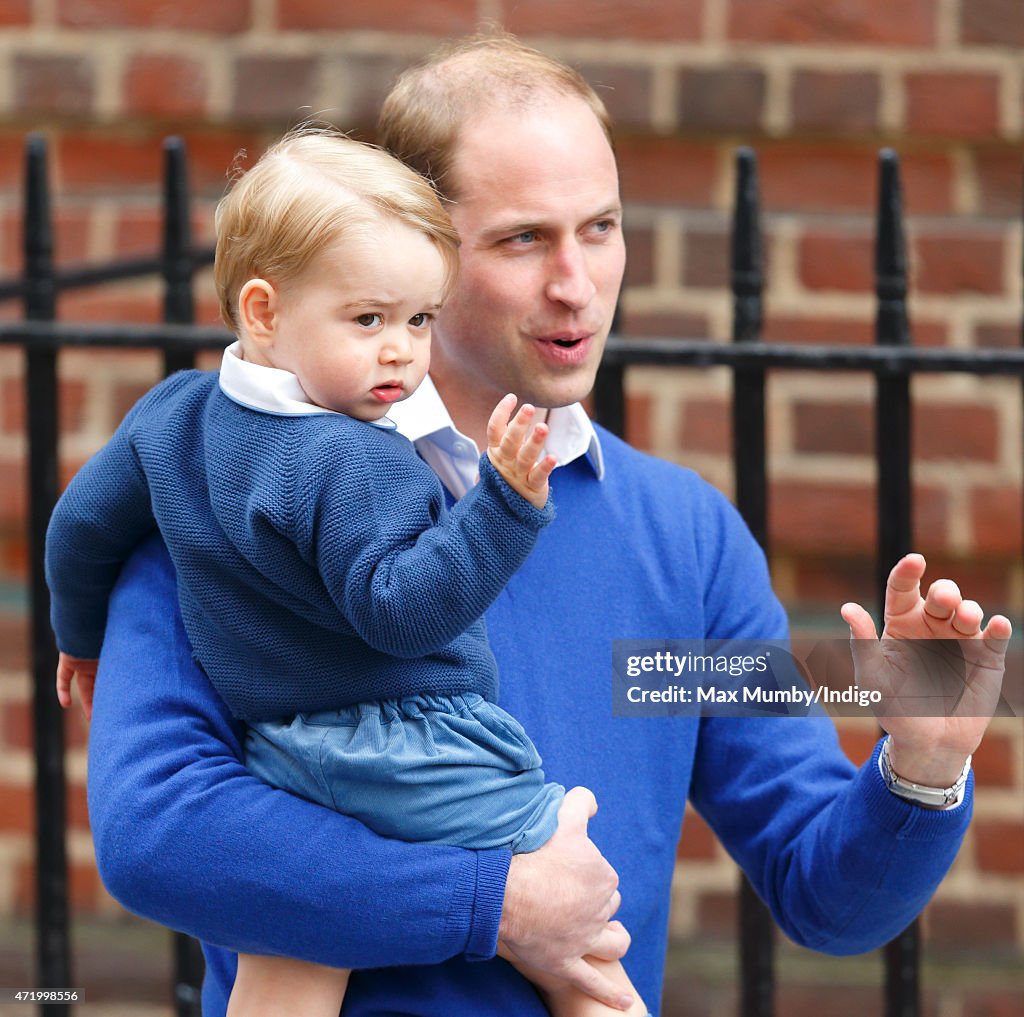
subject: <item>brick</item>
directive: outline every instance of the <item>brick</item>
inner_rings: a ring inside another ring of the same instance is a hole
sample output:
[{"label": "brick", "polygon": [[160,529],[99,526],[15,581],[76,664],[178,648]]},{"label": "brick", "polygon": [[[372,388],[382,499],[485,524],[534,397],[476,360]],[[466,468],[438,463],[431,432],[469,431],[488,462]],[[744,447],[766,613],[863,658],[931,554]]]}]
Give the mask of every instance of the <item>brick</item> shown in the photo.
[{"label": "brick", "polygon": [[151,29],[185,29],[223,34],[242,31],[249,24],[249,0],[223,0],[215,4],[207,0],[157,0],[57,0],[57,20],[60,25],[79,28],[114,29],[128,28]]},{"label": "brick", "polygon": [[0,473],[4,478],[4,496],[0,501],[0,524],[9,523],[20,523],[26,518],[27,508],[27,465],[19,458],[10,458],[6,456],[0,459]]},{"label": "brick", "polygon": [[370,134],[375,126],[381,105],[397,77],[409,64],[408,60],[386,55],[351,53],[341,58],[342,75],[342,95],[330,97],[330,103],[345,111],[344,129],[356,129]]},{"label": "brick", "polygon": [[997,414],[990,406],[976,405],[938,405],[916,404],[913,410],[913,454],[916,459],[931,461],[956,461],[995,462],[998,457],[1000,422]]},{"label": "brick", "polygon": [[[972,765],[979,788],[1013,788],[1016,784],[1016,755],[1013,742],[1010,738],[990,729],[986,734],[982,745],[973,757]],[[973,590],[970,596],[974,597],[973,588],[966,587]]]},{"label": "brick", "polygon": [[697,908],[697,916],[701,937],[715,937],[733,939],[738,932],[739,906],[737,895],[733,893],[700,893]]},{"label": "brick", "polygon": [[316,111],[317,87],[317,61],[308,57],[276,57],[259,55],[238,58],[235,68],[233,112],[236,116],[248,120],[263,121],[268,118],[296,122]]},{"label": "brick", "polygon": [[873,322],[868,320],[861,321],[838,318],[804,318],[770,315],[765,322],[764,335],[765,340],[786,343],[840,345],[865,345],[873,342]]},{"label": "brick", "polygon": [[687,399],[683,407],[678,442],[683,453],[700,452],[716,454],[730,454],[732,446],[732,423],[730,402],[725,399],[696,399]]},{"label": "brick", "polygon": [[963,42],[987,45],[1024,47],[1024,10],[1018,0],[960,0],[960,37]]},{"label": "brick", "polygon": [[404,0],[378,0],[371,4],[328,3],[323,0],[289,0],[278,5],[278,25],[285,30],[310,31],[336,31],[358,29],[375,29],[408,32],[426,32],[438,37],[468,33],[476,28],[477,12],[477,0],[434,0],[429,4],[411,4]]},{"label": "brick", "polygon": [[850,292],[872,292],[874,288],[874,237],[857,233],[826,231],[810,231],[800,237],[798,253],[798,277],[802,285],[813,290],[830,290]]},{"label": "brick", "polygon": [[664,42],[700,39],[702,29],[702,13],[700,4],[681,4],[672,0],[648,0],[641,4],[625,4],[618,0],[590,0],[583,6],[573,0],[517,0],[505,5],[504,25],[512,32],[524,35],[550,35],[610,39],[638,39]]},{"label": "brick", "polygon": [[769,487],[769,517],[773,546],[811,551],[834,549],[837,538],[841,533],[844,548],[850,552],[862,552],[874,549],[876,518],[874,491],[870,486],[862,484],[816,483],[797,481],[778,481]]},{"label": "brick", "polygon": [[916,237],[913,242],[911,263],[915,288],[920,292],[952,295],[963,293],[1002,294],[1004,287],[1004,263],[1005,239],[1003,235],[960,232],[932,233]]},{"label": "brick", "polygon": [[120,421],[129,411],[149,390],[153,386],[143,383],[120,383],[115,386],[114,396],[112,400],[111,410],[113,421]]},{"label": "brick", "polygon": [[1011,216],[1016,219],[1020,215],[1022,184],[1024,177],[1024,160],[1018,148],[1006,150],[976,149],[973,154],[979,196],[978,209],[980,213],[995,216]]},{"label": "brick", "polygon": [[652,423],[653,401],[649,395],[627,395],[626,402],[626,440],[635,448],[646,451],[650,450],[653,446],[652,435]]},{"label": "brick", "polygon": [[[879,1012],[882,990],[873,986],[844,984],[840,983],[810,985],[780,984],[777,994],[777,1012],[788,1017],[820,1017],[825,1014],[834,1017],[851,1017]],[[930,1012],[925,1008],[922,1017],[935,1017],[934,1009]]]},{"label": "brick", "polygon": [[27,618],[22,614],[14,615],[3,613],[0,617],[0,667],[9,670],[25,670],[28,665],[28,654],[29,638]]},{"label": "brick", "polygon": [[999,78],[993,74],[944,72],[940,73],[910,73],[905,76],[906,108],[906,129],[908,133],[957,138],[985,138],[999,136]]},{"label": "brick", "polygon": [[621,334],[626,337],[665,338],[706,338],[709,333],[708,321],[703,315],[669,312],[624,310],[622,317]]},{"label": "brick", "polygon": [[913,215],[950,213],[954,211],[953,195],[954,173],[948,152],[903,151],[901,156],[904,204],[906,212]]},{"label": "brick", "polygon": [[25,410],[24,387],[21,377],[9,377],[0,380],[0,432],[7,434],[21,434],[25,428]]},{"label": "brick", "polygon": [[160,251],[162,243],[163,215],[160,209],[148,206],[129,206],[121,209],[118,215],[114,238],[115,249],[119,255],[147,253],[154,254]]},{"label": "brick", "polygon": [[60,186],[70,190],[85,190],[118,191],[123,189],[145,187],[158,189],[162,170],[162,155],[158,140],[153,137],[125,137],[114,135],[68,133],[58,139],[55,150]]},{"label": "brick", "polygon": [[870,610],[875,596],[875,565],[871,556],[851,557],[836,553],[807,556],[798,554],[791,556],[792,562],[791,566],[797,601],[803,604],[811,603],[821,605],[835,622],[838,632],[842,632],[842,622],[838,613],[840,605],[849,600],[860,603]]},{"label": "brick", "polygon": [[576,65],[580,72],[593,87],[604,103],[616,128],[649,128],[651,119],[652,84],[650,71],[643,67],[590,63]]},{"label": "brick", "polygon": [[833,72],[801,70],[794,73],[790,95],[791,120],[794,129],[844,133],[873,132],[878,130],[881,89],[879,75],[867,72]]},{"label": "brick", "polygon": [[964,993],[962,1006],[965,1017],[1019,1017],[1021,1006],[1021,993],[1019,988],[994,988],[989,990],[972,990]]},{"label": "brick", "polygon": [[139,116],[161,118],[196,117],[204,112],[208,89],[208,78],[205,66],[201,61],[172,54],[141,53],[134,56],[128,63],[122,81],[122,105],[125,112]]},{"label": "brick", "polygon": [[683,129],[717,132],[750,131],[760,128],[763,113],[767,76],[760,69],[738,65],[682,69],[678,77],[677,98],[678,120]]},{"label": "brick", "polygon": [[[685,253],[683,275],[683,284],[687,287],[719,289],[730,285],[730,238],[725,230],[705,230],[694,228],[686,228],[684,235]],[[765,253],[770,250],[770,244],[762,243]],[[767,267],[765,271],[766,278],[770,277]]]},{"label": "brick", "polygon": [[760,179],[765,208],[772,212],[791,210],[838,212],[850,210],[862,211],[872,209],[875,202],[875,154],[867,148],[815,145],[778,144],[762,147],[759,153]]},{"label": "brick", "polygon": [[814,402],[801,400],[793,404],[794,451],[805,453],[825,453],[851,455],[874,455],[874,419],[872,407],[864,404],[849,402]]},{"label": "brick", "polygon": [[[860,727],[844,727],[840,719],[837,724],[841,747],[849,759],[857,766],[863,765],[871,756],[877,743],[879,736],[877,732]],[[849,594],[845,599],[850,599]]]},{"label": "brick", "polygon": [[1021,554],[1022,503],[1021,492],[1018,487],[972,487],[969,500],[972,531],[972,547],[977,554]]},{"label": "brick", "polygon": [[947,321],[929,321],[912,319],[910,323],[912,341],[914,345],[925,347],[949,346],[949,327]]},{"label": "brick", "polygon": [[5,0],[0,7],[0,26],[10,27],[17,26],[26,26],[31,23],[32,15],[32,0]]},{"label": "brick", "polygon": [[0,785],[0,831],[30,830],[34,827],[35,807],[33,789],[31,785],[17,785],[6,783]]},{"label": "brick", "polygon": [[900,5],[899,17],[893,17],[890,0],[844,0],[843,4],[823,3],[818,0],[729,0],[728,34],[730,38],[760,42],[834,44],[841,46],[869,44],[875,46],[932,46],[936,38],[936,14],[933,0],[905,0]]},{"label": "brick", "polygon": [[55,259],[58,263],[84,262],[90,255],[89,238],[92,216],[91,210],[84,208],[58,208],[54,213]]},{"label": "brick", "polygon": [[68,292],[62,296],[59,308],[59,318],[65,321],[88,322],[130,322],[159,323],[162,309],[159,295],[155,290],[153,296],[149,298],[123,293],[81,290]]},{"label": "brick", "polygon": [[[1001,613],[1013,616],[1011,587],[1013,564],[1002,557],[987,561],[973,553],[969,557],[943,555],[937,551],[928,553],[928,581],[941,576],[953,576],[964,595],[979,602],[988,614]],[[986,746],[991,735],[991,731],[986,736]]]},{"label": "brick", "polygon": [[617,141],[617,152],[623,196],[626,202],[648,204],[677,204],[705,207],[713,203],[718,171],[718,157],[715,147],[678,139],[640,137],[630,137]]},{"label": "brick", "polygon": [[1010,349],[1018,347],[1024,344],[1024,336],[1020,323],[994,323],[980,323],[975,326],[974,331],[973,345],[979,348],[987,348]]},{"label": "brick", "polygon": [[0,188],[11,189],[21,186],[24,173],[25,147],[25,140],[22,134],[0,136]]},{"label": "brick", "polygon": [[[0,575],[6,583],[22,585],[27,581],[28,571],[28,556],[24,528],[20,526],[15,529],[9,526],[0,526]],[[12,652],[7,656],[21,660],[20,653],[23,647],[19,644],[8,648]],[[4,652],[0,648],[0,661],[4,656]],[[0,624],[0,632],[2,632],[2,624]]]},{"label": "brick", "polygon": [[942,548],[947,545],[951,513],[948,490],[944,487],[915,484],[913,490],[912,531],[919,546]]},{"label": "brick", "polygon": [[189,180],[192,193],[196,196],[206,195],[218,201],[227,186],[229,172],[242,152],[246,154],[245,165],[251,165],[265,149],[273,138],[262,132],[235,130],[218,130],[214,131],[181,131],[186,145],[189,168]]},{"label": "brick", "polygon": [[1006,874],[1024,874],[1024,823],[1005,820],[988,820],[978,819],[973,825],[976,857],[980,868],[987,872]]},{"label": "brick", "polygon": [[627,254],[624,282],[624,287],[637,286],[651,286],[654,281],[654,235],[651,227],[631,227],[627,225],[623,228]]},{"label": "brick", "polygon": [[94,88],[94,77],[92,62],[85,57],[50,54],[17,54],[13,62],[15,101],[20,112],[30,115],[48,115],[62,117],[80,116],[89,112],[92,108]]},{"label": "brick", "polygon": [[692,807],[688,807],[685,813],[681,836],[677,849],[677,858],[692,860],[714,860],[718,854],[716,848],[717,838],[705,821]]}]

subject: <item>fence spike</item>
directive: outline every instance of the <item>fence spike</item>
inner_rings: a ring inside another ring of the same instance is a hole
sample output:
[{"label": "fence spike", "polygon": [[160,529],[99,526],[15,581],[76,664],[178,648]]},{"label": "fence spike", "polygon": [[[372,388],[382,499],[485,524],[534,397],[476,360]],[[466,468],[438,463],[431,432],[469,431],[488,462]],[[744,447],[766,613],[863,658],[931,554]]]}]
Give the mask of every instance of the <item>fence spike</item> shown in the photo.
[{"label": "fence spike", "polygon": [[[733,307],[732,340],[739,343],[755,343],[761,341],[763,277],[759,190],[756,152],[746,145],[736,152],[736,186],[731,235],[730,260]],[[734,475],[737,506],[758,543],[768,551],[767,509],[765,375],[763,367],[736,369],[733,380],[732,418]],[[740,877],[740,932],[738,954],[740,973],[740,1006],[743,1017],[771,1017],[774,1011],[774,921],[744,875]]]},{"label": "fence spike", "polygon": [[[164,139],[164,217],[161,271],[164,283],[164,320],[171,323],[190,324],[194,322],[194,301],[193,286],[194,264],[192,250],[189,188],[186,145],[182,137],[172,136]],[[192,353],[185,351],[179,352],[167,351],[164,355],[165,374],[191,367],[195,361]]]},{"label": "fence spike", "polygon": [[[43,566],[46,527],[58,494],[57,354],[55,350],[27,349],[25,382],[28,437],[30,582],[29,597],[33,691],[33,722],[36,774],[36,847],[37,985],[59,987],[72,986],[66,847],[66,798],[63,733],[63,718],[52,688],[57,656],[49,621],[50,603]],[[47,141],[41,134],[27,137],[25,158],[24,279],[23,295],[25,318],[35,321],[53,321],[56,316],[56,291],[53,259],[54,239],[48,173]],[[47,1017],[62,1017],[71,1011],[68,1003],[45,1003],[40,1010]]]},{"label": "fence spike", "polygon": [[[876,460],[878,464],[876,584],[879,614],[883,606],[888,573],[896,561],[912,549],[911,412],[909,377],[878,374],[876,384]],[[906,346],[912,343],[907,312],[907,264],[899,158],[892,149],[883,149],[879,154],[879,189],[875,251],[876,297],[876,344]],[[916,921],[885,946],[885,1017],[916,1017],[920,1012],[919,964],[920,954],[918,925]]]}]

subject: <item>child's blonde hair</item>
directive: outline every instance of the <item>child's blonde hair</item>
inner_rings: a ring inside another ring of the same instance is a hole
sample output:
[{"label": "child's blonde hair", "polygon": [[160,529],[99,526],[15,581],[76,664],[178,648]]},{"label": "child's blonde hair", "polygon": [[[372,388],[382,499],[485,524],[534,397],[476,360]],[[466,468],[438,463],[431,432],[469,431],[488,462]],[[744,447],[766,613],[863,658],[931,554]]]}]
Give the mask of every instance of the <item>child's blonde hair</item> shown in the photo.
[{"label": "child's blonde hair", "polygon": [[458,235],[432,187],[422,177],[379,148],[353,141],[331,127],[306,124],[294,129],[266,151],[252,168],[239,177],[217,206],[215,221],[217,239],[214,276],[223,321],[237,334],[239,330],[237,303],[241,288],[251,278],[264,278],[279,286],[296,279],[319,252],[357,228],[364,233],[379,224],[381,217],[391,218],[426,235],[440,253],[445,264],[447,293],[454,281],[458,266]]}]

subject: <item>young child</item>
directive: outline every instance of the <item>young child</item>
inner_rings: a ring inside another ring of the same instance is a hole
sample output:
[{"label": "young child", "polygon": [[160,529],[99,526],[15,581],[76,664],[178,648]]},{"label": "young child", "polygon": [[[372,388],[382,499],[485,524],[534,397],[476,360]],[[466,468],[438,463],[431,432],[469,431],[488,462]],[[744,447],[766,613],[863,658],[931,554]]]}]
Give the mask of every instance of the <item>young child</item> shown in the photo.
[{"label": "young child", "polygon": [[[47,571],[60,656],[56,692],[66,708],[76,683],[88,717],[110,593],[125,557],[156,525],[176,566],[183,619],[197,658],[235,715],[248,724],[247,764],[267,782],[359,818],[384,836],[523,852],[538,849],[553,834],[564,790],[544,781],[539,755],[520,725],[497,706],[497,671],[481,618],[554,515],[547,488],[555,458],[543,455],[547,428],[509,394],[491,416],[478,485],[448,511],[440,483],[384,415],[389,405],[413,393],[428,370],[431,324],[458,271],[457,235],[434,192],[422,178],[380,150],[308,127],[287,135],[238,180],[218,206],[215,278],[223,317],[237,337],[216,373],[181,371],[153,389],[131,410],[110,442],[75,476],[53,514],[47,541]],[[337,1017],[349,973],[286,958],[241,955],[228,1015]],[[615,1013],[579,991],[557,989],[544,995],[556,1015]],[[611,966],[625,992],[634,992],[620,964]],[[637,998],[630,1013],[647,1012]]]}]

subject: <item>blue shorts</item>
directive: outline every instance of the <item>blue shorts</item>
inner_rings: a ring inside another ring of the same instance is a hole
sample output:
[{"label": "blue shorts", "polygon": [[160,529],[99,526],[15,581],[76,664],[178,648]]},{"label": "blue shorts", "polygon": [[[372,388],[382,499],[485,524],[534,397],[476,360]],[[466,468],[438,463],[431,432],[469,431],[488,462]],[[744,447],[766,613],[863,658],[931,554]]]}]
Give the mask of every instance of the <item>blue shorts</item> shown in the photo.
[{"label": "blue shorts", "polygon": [[300,714],[286,721],[253,723],[246,742],[247,766],[266,782],[358,819],[382,836],[409,841],[450,844],[475,849],[505,848],[519,853],[537,850],[555,831],[564,787],[544,781],[540,756],[522,726],[505,711],[476,694],[450,696],[426,695],[364,703],[334,711]]}]

